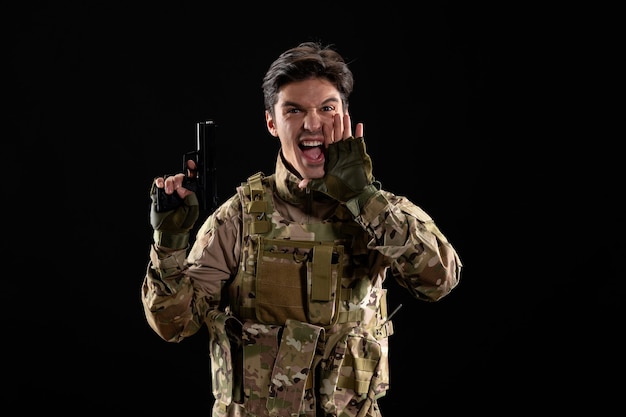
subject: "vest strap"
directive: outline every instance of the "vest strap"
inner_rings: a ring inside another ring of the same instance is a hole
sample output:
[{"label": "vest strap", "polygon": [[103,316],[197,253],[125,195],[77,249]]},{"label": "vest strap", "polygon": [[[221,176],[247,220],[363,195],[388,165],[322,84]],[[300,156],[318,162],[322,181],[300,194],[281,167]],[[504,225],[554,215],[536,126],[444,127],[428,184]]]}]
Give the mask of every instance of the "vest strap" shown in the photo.
[{"label": "vest strap", "polygon": [[263,172],[258,172],[248,178],[248,183],[250,187],[250,198],[254,201],[258,199],[262,198],[264,191],[262,180],[264,176]]},{"label": "vest strap", "polygon": [[264,177],[263,172],[259,172],[249,177],[245,191],[245,192],[250,198],[252,200],[246,203],[246,209],[249,214],[252,214],[254,219],[250,225],[249,233],[256,234],[263,234],[269,232],[271,229],[271,224],[267,217],[268,205],[267,201],[263,199],[264,193],[264,189],[262,181]]},{"label": "vest strap", "polygon": [[271,225],[269,221],[265,220],[259,220],[251,223],[250,228],[250,232],[253,234],[261,234],[269,232],[271,229]]}]

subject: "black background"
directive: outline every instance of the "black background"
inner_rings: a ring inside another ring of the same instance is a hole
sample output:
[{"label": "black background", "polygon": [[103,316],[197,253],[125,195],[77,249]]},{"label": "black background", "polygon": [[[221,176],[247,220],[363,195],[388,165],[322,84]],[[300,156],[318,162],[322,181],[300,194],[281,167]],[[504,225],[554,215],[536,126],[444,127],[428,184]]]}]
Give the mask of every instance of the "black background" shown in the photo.
[{"label": "black background", "polygon": [[558,24],[560,19],[544,10],[470,2],[419,3],[410,7],[390,4],[371,7],[333,3],[235,5],[147,4],[143,7],[92,1],[89,6],[74,4],[21,7],[7,16],[10,50],[7,62],[12,134],[8,167],[18,173],[25,155],[32,157],[40,197],[24,241],[10,262],[20,268],[4,285],[8,295],[3,321],[10,358],[6,364],[4,402],[28,410],[132,411],[140,415],[189,414],[210,415],[211,399],[206,331],[177,345],[164,342],[147,326],[139,298],[151,240],[148,191],[153,176],[178,172],[183,153],[194,148],[196,122],[212,118],[219,124],[217,153],[218,193],[221,201],[230,196],[238,183],[257,171],[272,172],[279,143],[265,131],[261,83],[266,68],[284,50],[308,39],[335,45],[350,63],[356,79],[350,107],[354,122],[365,122],[365,136],[376,176],[387,190],[409,197],[432,215],[459,253],[465,266],[461,285],[440,303],[426,304],[412,300],[394,283],[389,281],[391,307],[403,304],[395,319],[396,334],[390,339],[391,389],[381,403],[385,415],[439,415],[454,411],[506,415],[526,412],[616,408],[623,371],[623,284],[621,227],[617,167],[610,156],[598,164],[593,148],[598,139],[576,140],[585,122],[563,108],[585,104],[585,87],[567,88],[577,63],[586,59],[570,52],[580,45],[580,32]]}]

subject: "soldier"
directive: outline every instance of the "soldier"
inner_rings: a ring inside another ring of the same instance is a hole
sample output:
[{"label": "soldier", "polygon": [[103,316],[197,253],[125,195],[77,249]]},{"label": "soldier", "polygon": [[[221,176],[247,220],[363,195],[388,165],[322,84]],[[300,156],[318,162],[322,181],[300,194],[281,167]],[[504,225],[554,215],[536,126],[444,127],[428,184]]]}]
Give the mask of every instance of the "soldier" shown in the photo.
[{"label": "soldier", "polygon": [[[204,220],[190,249],[189,235],[199,216],[197,195],[183,186],[184,174],[156,178],[151,188],[154,240],[141,294],[148,325],[165,341],[178,342],[195,334],[205,323],[210,334],[210,353],[212,373],[213,416],[381,416],[377,401],[388,390],[388,337],[394,332],[386,300],[385,277],[391,277],[417,299],[432,302],[443,299],[459,282],[462,265],[456,252],[428,214],[406,198],[384,190],[373,175],[372,162],[366,150],[362,123],[356,123],[354,135],[347,105],[353,86],[353,75],[342,57],[331,47],[308,41],[282,53],[271,65],[262,82],[267,130],[281,142],[273,175],[257,172],[236,188],[235,193]],[[176,193],[184,203],[177,208],[159,212],[155,209],[158,187],[169,195]],[[193,175],[194,163],[190,161],[188,175]]]}]

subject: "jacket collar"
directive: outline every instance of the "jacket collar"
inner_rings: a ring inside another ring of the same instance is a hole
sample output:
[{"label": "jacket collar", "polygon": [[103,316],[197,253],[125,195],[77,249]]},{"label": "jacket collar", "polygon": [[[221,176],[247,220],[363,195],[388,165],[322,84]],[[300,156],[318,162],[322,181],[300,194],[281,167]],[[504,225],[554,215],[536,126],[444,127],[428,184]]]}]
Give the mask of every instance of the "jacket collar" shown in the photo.
[{"label": "jacket collar", "polygon": [[275,171],[276,187],[279,196],[286,201],[293,204],[301,204],[305,202],[307,194],[307,189],[300,189],[298,185],[302,179],[284,158],[281,150],[280,149],[277,158]]}]

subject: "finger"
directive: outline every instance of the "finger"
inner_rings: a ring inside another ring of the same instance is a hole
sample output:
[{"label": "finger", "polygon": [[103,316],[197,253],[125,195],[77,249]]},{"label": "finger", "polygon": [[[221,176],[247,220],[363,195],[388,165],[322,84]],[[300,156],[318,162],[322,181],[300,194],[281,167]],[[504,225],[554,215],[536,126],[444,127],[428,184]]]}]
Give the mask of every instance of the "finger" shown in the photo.
[{"label": "finger", "polygon": [[350,114],[346,113],[343,116],[343,126],[342,139],[346,139],[352,136],[351,120],[349,115]]},{"label": "finger", "polygon": [[324,138],[324,142],[325,146],[326,147],[334,141],[333,132],[334,124],[333,122],[333,125],[327,124],[323,124],[322,129]]},{"label": "finger", "polygon": [[181,186],[176,190],[179,196],[183,199],[187,196],[194,192],[182,186]]},{"label": "finger", "polygon": [[310,180],[311,179],[302,179],[298,185],[298,187],[301,189],[305,189],[307,186]]},{"label": "finger", "polygon": [[[177,191],[182,188],[183,178],[184,180],[184,174],[180,173],[173,176],[170,176],[166,177],[164,181],[165,185],[165,191],[167,194],[171,194],[175,191]],[[180,191],[179,194],[181,194]]]},{"label": "finger", "polygon": [[361,123],[357,123],[355,130],[355,138],[359,138],[363,137],[364,126],[362,122]]},{"label": "finger", "polygon": [[196,162],[192,159],[188,160],[186,164],[187,168],[187,173],[188,177],[193,178],[197,177],[197,166]]},{"label": "finger", "polygon": [[154,181],[156,186],[159,188],[164,188],[164,178],[162,177],[156,177]]},{"label": "finger", "polygon": [[333,117],[333,132],[334,136],[333,137],[333,141],[338,141],[342,139],[342,135],[343,127],[342,118],[341,114],[336,113]]},{"label": "finger", "polygon": [[177,192],[179,196],[184,198],[189,192],[183,185],[183,182],[185,178],[185,175],[181,173],[174,175],[174,188]]},{"label": "finger", "polygon": [[172,194],[174,191],[176,187],[175,181],[175,177],[173,176],[169,176],[164,179],[164,189],[167,195],[168,194]]}]

